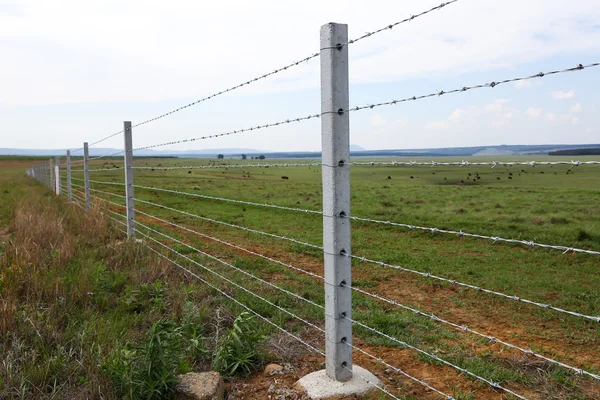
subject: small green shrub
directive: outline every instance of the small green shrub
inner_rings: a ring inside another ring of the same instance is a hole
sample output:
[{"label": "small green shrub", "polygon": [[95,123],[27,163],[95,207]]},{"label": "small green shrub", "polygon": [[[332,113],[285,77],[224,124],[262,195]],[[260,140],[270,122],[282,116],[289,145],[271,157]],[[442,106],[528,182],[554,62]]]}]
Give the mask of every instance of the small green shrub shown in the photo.
[{"label": "small green shrub", "polygon": [[114,350],[101,367],[112,381],[122,397],[132,399],[162,399],[171,395],[177,380],[177,373],[180,364],[179,359],[183,340],[182,329],[169,321],[158,321],[147,331],[147,340],[140,346],[127,346]]},{"label": "small green shrub", "polygon": [[220,340],[216,349],[213,364],[213,368],[225,377],[230,377],[236,375],[248,375],[255,369],[261,365],[264,359],[264,352],[262,348],[266,338],[254,321],[251,315],[247,312],[242,312],[234,321],[233,325]]}]

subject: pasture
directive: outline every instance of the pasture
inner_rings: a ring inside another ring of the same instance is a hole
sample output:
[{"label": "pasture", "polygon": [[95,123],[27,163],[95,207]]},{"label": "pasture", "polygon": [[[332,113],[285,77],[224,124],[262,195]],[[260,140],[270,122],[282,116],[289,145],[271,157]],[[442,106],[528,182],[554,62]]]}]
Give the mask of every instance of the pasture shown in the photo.
[{"label": "pasture", "polygon": [[[480,166],[451,167],[352,165],[351,215],[365,218],[595,250],[600,249],[600,171],[597,166],[526,166],[498,167]],[[598,256],[503,243],[352,220],[352,254],[435,275],[593,316],[600,314],[600,276]],[[353,286],[470,328],[574,366],[598,373],[599,330],[598,323],[459,287],[379,265],[353,260]],[[354,319],[534,398],[597,398],[600,385],[525,355],[354,292]],[[216,164],[217,160],[191,159],[137,159],[134,166],[154,169],[135,169],[135,185],[238,200],[321,211],[321,167],[296,167],[188,169],[164,169],[171,167]],[[322,254],[317,249],[207,221],[138,201],[135,208],[169,222],[138,214],[137,220],[152,227],[317,303],[323,304],[322,282],[301,273],[174,227],[169,221],[322,276]],[[134,197],[192,214],[317,245],[322,243],[322,219],[321,215],[240,204],[136,187]],[[424,356],[419,355],[358,326],[355,341],[413,375],[420,377],[458,398],[498,398],[502,395]],[[317,324],[322,323],[322,311],[297,301],[237,272],[219,266],[219,272],[292,312]],[[319,337],[287,315],[241,292],[238,296],[268,315],[318,342]],[[123,183],[123,170],[91,172],[92,181]],[[409,382],[389,381],[401,391],[433,398]],[[180,244],[175,244],[180,251],[210,266],[216,262]],[[92,183],[92,189],[124,195],[123,186]],[[356,362],[378,372],[382,367],[358,353]],[[123,165],[119,160],[98,160],[91,168],[108,168]],[[123,199],[92,191],[93,195],[123,204]],[[315,160],[265,160],[270,163],[319,162]],[[255,164],[253,160],[219,160],[218,163]],[[526,161],[521,157],[501,157],[503,161]],[[538,162],[557,158],[532,156]],[[149,232],[159,240],[172,244],[168,239]],[[123,213],[123,209],[112,204],[111,210]],[[82,173],[73,173],[73,178],[82,179]],[[492,159],[468,158],[470,162]]]}]

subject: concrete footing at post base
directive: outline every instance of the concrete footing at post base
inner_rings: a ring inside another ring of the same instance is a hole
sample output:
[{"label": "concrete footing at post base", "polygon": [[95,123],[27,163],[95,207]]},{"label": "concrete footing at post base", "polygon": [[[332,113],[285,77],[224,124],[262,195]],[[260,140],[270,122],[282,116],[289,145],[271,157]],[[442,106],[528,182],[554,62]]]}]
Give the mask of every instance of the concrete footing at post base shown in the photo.
[{"label": "concrete footing at post base", "polygon": [[329,378],[326,374],[326,370],[322,370],[308,374],[296,382],[294,389],[305,392],[310,399],[332,399],[349,396],[364,396],[377,389],[374,385],[380,385],[379,379],[374,375],[360,366],[355,365],[352,367],[353,373],[353,378],[346,382],[339,382]]}]

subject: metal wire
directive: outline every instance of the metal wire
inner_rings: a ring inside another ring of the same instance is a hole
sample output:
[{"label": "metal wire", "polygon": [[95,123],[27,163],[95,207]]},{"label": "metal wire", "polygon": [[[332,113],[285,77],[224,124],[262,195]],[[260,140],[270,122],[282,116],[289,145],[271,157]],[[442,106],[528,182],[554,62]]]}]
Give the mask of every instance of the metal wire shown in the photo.
[{"label": "metal wire", "polygon": [[462,231],[455,231],[436,228],[419,226],[375,219],[351,216],[345,216],[344,218],[363,222],[367,222],[400,227],[425,231],[433,233],[439,233],[452,234],[458,236],[484,239],[491,240],[494,242],[501,242],[524,245],[531,247],[538,247],[559,250],[563,251],[563,254],[570,252],[579,253],[583,253],[593,255],[600,255],[600,251],[581,249],[567,246],[543,244],[532,241],[513,239],[507,239],[497,236],[491,236],[467,233]]},{"label": "metal wire", "polygon": [[255,164],[233,164],[211,165],[180,166],[166,167],[156,166],[132,167],[132,169],[147,170],[164,170],[207,169],[217,169],[240,168],[258,168],[281,167],[304,167],[321,166],[321,163],[259,163]]},{"label": "metal wire", "polygon": [[377,30],[371,32],[367,32],[363,35],[357,38],[342,44],[341,46],[355,43],[359,41],[385,31],[387,30],[391,30],[395,27],[401,24],[409,22],[417,18],[425,15],[434,11],[439,10],[448,5],[456,2],[459,0],[452,0],[441,4],[428,10],[412,15],[409,17],[399,21],[390,24]]},{"label": "metal wire", "polygon": [[[441,233],[452,234],[460,236],[492,240],[494,242],[502,242],[525,245],[531,247],[537,247],[561,250],[563,254],[571,251],[575,253],[584,253],[594,255],[600,255],[600,251],[582,249],[566,246],[544,244],[531,241],[512,239],[507,239],[497,236],[491,236],[467,233],[462,231],[455,231],[429,227],[425,227],[389,221],[353,216],[344,216],[343,218],[364,222],[401,227],[426,231],[433,233]],[[281,206],[267,203],[260,203],[219,197],[192,193],[170,189],[166,189],[140,185],[134,185],[135,188],[166,192],[200,198],[227,202],[247,205],[285,210],[303,213],[323,215],[321,211],[290,207]],[[126,185],[121,183],[94,181],[89,181],[112,185]]]},{"label": "metal wire", "polygon": [[231,199],[199,194],[192,193],[168,189],[138,185],[134,185],[134,188],[166,192],[200,198],[228,202],[232,203],[249,205],[261,207],[266,207],[290,211],[317,214],[322,215],[321,211],[312,210],[290,207],[281,206],[265,203],[258,203],[239,200]]},{"label": "metal wire", "polygon": [[[136,231],[149,239],[175,253],[191,262],[212,273],[222,279],[244,291],[256,297],[283,312],[297,319],[322,333],[326,333],[323,329],[296,315],[260,296],[238,284],[219,274],[209,268],[186,256],[172,249],[168,246],[162,243],[148,235],[141,232],[136,227]],[[187,244],[153,229],[143,224],[137,223],[141,226],[151,231],[159,234],[175,242],[183,245],[233,268],[278,289],[286,293],[305,301],[307,300],[288,291],[254,276],[215,257],[201,251]],[[430,389],[442,394],[448,398],[452,398],[437,390],[425,382],[413,377],[397,368],[393,368],[397,371]],[[311,304],[323,309],[325,308],[311,301]],[[424,355],[429,353],[423,351]],[[374,385],[380,389],[382,388],[376,385]],[[351,321],[354,323],[359,323],[355,321]],[[355,348],[355,346],[349,345]]]},{"label": "metal wire", "polygon": [[173,141],[151,145],[135,148],[130,151],[135,151],[155,148],[183,143],[187,143],[205,139],[209,139],[227,136],[240,133],[263,129],[307,120],[315,118],[320,118],[320,114],[312,114],[306,116],[270,123],[232,131],[216,134],[199,137],[190,138]]},{"label": "metal wire", "polygon": [[[214,256],[177,239],[156,230],[142,223],[136,222],[141,226],[168,239],[173,241],[209,258],[212,259],[260,282],[284,293],[318,308],[323,310],[326,308],[319,304],[278,286],[261,278],[254,275],[253,274],[224,261],[219,258]],[[313,326],[314,327],[324,332],[321,327]]]},{"label": "metal wire", "polygon": [[[202,220],[238,229],[257,234],[293,242],[293,243],[321,250],[324,249],[320,246],[316,245],[305,242],[292,238],[256,230],[238,225],[233,224],[197,215],[180,210],[170,207],[148,201],[140,199],[136,199],[136,202],[147,204],[172,211]],[[123,198],[126,196],[122,196],[118,195]]]},{"label": "metal wire", "polygon": [[[177,263],[148,245],[142,241],[143,245],[161,257],[172,263],[185,272],[199,280],[219,293],[255,315],[264,321],[293,338],[313,351],[323,356],[325,356],[324,352],[323,352],[302,339],[286,330],[250,308],[214,285],[213,285],[189,269]],[[171,251],[183,258],[187,258],[186,256],[173,249],[166,247]],[[192,260],[190,260],[196,264],[200,264]],[[139,232],[145,236],[143,233]],[[159,241],[158,243],[162,245]]]},{"label": "metal wire", "polygon": [[[266,299],[244,287],[236,283],[211,269],[185,255],[177,252],[159,241],[135,228],[136,231],[145,237],[166,248],[167,249],[177,253],[178,255],[199,266],[205,270],[213,274],[221,279],[251,295],[263,301],[281,311],[323,333],[325,332],[323,329],[279,306]],[[178,242],[177,240],[166,235],[162,234],[161,235],[166,237],[173,241]],[[157,233],[161,233],[141,224],[140,225]],[[186,245],[182,241],[180,244]]]},{"label": "metal wire", "polygon": [[534,167],[537,165],[570,165],[574,166],[587,165],[600,165],[600,161],[526,161],[522,162],[508,161],[473,162],[471,162],[464,160],[459,162],[438,162],[434,161],[428,162],[421,162],[409,161],[405,162],[401,161],[381,162],[352,162],[353,165],[389,166],[396,166],[400,165],[413,166],[421,166],[421,165],[434,167],[437,166],[457,166],[461,167],[466,166],[492,166],[493,169],[497,166],[529,166]]},{"label": "metal wire", "polygon": [[[391,268],[405,272],[409,272],[427,278],[437,280],[486,293],[496,295],[508,299],[563,313],[597,322],[600,322],[600,316],[591,316],[572,311],[567,310],[547,304],[537,302],[525,299],[515,295],[510,295],[450,279],[396,265],[392,265],[381,261],[372,260],[365,257],[350,255],[343,253],[346,256],[357,260]],[[292,242],[301,245],[323,251],[323,247],[288,237],[265,232],[197,215],[184,211],[152,202],[140,199],[136,199],[136,201],[179,213],[195,218],[242,230],[249,232]],[[93,191],[125,198],[125,196],[93,189]]]},{"label": "metal wire", "polygon": [[[294,266],[291,264],[283,262],[253,251],[223,240],[205,234],[172,222],[137,209],[136,208],[136,213],[152,218],[156,220],[205,238],[206,238],[225,245],[245,252],[264,259],[271,262],[278,264],[308,275],[317,279],[324,280],[323,276],[302,269]],[[118,205],[121,207],[126,207],[122,205]]]},{"label": "metal wire", "polygon": [[359,256],[344,254],[343,255],[363,262],[367,262],[394,269],[415,274],[425,278],[437,280],[451,284],[472,289],[481,292],[498,296],[515,301],[532,305],[542,308],[548,309],[597,322],[600,322],[600,316],[592,316],[579,313],[552,306],[551,304],[546,304],[524,299],[518,296],[509,295],[499,292],[487,289],[470,284],[464,283],[458,281],[437,276],[432,274],[419,271],[400,266],[390,264],[380,261],[378,261]]},{"label": "metal wire", "polygon": [[585,65],[579,64],[576,67],[546,72],[542,72],[532,75],[523,77],[511,78],[498,81],[494,81],[487,83],[470,86],[465,86],[456,89],[445,91],[443,90],[423,95],[409,97],[401,99],[353,107],[346,110],[341,109],[334,112],[357,111],[367,109],[371,109],[382,106],[395,105],[400,103],[419,100],[432,97],[437,97],[449,94],[466,92],[473,89],[486,88],[493,88],[499,85],[514,82],[540,78],[551,75],[582,70],[586,68],[590,68],[600,66],[600,62]]},{"label": "metal wire", "polygon": [[[341,316],[341,318],[345,318],[352,322],[352,324],[359,326],[381,336],[402,346],[410,349],[442,363],[476,379],[486,383],[495,389],[500,389],[522,400],[528,400],[527,398],[512,391],[500,385],[499,383],[489,380],[441,358],[434,354],[429,353],[415,346],[409,344],[405,342],[369,326],[345,316]],[[353,345],[346,343],[350,346]]]},{"label": "metal wire", "polygon": [[461,325],[448,321],[433,314],[430,314],[417,309],[380,296],[356,287],[345,285],[341,285],[348,287],[357,292],[376,299],[398,307],[413,313],[450,326],[458,330],[465,332],[470,333],[488,340],[491,343],[498,343],[510,348],[531,356],[542,359],[553,364],[558,365],[574,372],[580,375],[584,375],[600,381],[600,376],[555,360],[534,352],[532,349],[525,349],[489,335],[484,334],[470,328],[466,325]]},{"label": "metal wire", "polygon": [[[373,359],[400,374],[422,385],[430,390],[435,392],[443,396],[448,400],[454,400],[453,397],[437,389],[430,385],[426,382],[412,376],[401,369],[397,367],[391,365],[385,361],[381,358],[373,355],[358,347],[346,342],[343,342],[354,350],[356,350],[365,355]],[[372,384],[377,387],[376,385],[368,381],[367,382]],[[388,394],[390,392],[385,392]]]}]

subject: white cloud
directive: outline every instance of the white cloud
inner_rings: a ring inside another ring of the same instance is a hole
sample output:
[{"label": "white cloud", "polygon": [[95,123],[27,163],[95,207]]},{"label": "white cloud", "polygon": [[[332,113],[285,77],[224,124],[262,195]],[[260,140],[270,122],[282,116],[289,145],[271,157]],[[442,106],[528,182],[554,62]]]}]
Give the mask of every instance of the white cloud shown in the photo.
[{"label": "white cloud", "polygon": [[425,129],[430,130],[444,130],[449,128],[449,124],[445,121],[431,121],[433,122],[428,122],[425,127]]},{"label": "white cloud", "polygon": [[540,108],[536,108],[530,107],[526,110],[526,114],[532,118],[538,118],[542,113],[542,109]]},{"label": "white cloud", "polygon": [[455,111],[451,113],[448,119],[455,122],[458,121],[462,118],[463,118],[466,113],[466,111],[461,109],[456,109]]},{"label": "white cloud", "polygon": [[496,99],[493,103],[487,104],[484,108],[485,111],[496,112],[500,112],[503,110],[504,104],[508,103],[512,100],[508,99],[498,98],[500,99]]},{"label": "white cloud", "polygon": [[570,91],[553,91],[552,94],[552,98],[555,99],[569,99],[575,97],[575,92],[572,90],[568,90]]},{"label": "white cloud", "polygon": [[572,119],[571,117],[571,122],[574,126],[575,125],[579,123],[579,119],[577,117],[573,117]]},{"label": "white cloud", "polygon": [[583,106],[579,103],[578,103],[571,107],[570,112],[574,113],[578,113],[583,111]]}]

